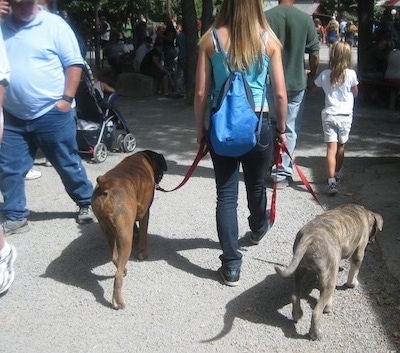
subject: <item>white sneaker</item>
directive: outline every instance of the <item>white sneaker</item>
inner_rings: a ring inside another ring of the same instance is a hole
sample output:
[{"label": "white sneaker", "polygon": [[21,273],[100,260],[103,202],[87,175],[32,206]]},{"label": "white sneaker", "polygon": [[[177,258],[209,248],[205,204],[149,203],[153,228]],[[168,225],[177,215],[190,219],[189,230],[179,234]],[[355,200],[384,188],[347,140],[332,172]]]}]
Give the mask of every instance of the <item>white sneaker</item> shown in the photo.
[{"label": "white sneaker", "polygon": [[9,254],[5,256],[6,257],[0,259],[0,294],[1,294],[7,291],[13,282],[14,280],[15,275],[13,265],[17,256],[17,252],[14,246],[10,244],[10,250]]},{"label": "white sneaker", "polygon": [[26,174],[25,179],[26,180],[33,180],[37,179],[41,177],[41,173],[42,172],[32,169]]}]

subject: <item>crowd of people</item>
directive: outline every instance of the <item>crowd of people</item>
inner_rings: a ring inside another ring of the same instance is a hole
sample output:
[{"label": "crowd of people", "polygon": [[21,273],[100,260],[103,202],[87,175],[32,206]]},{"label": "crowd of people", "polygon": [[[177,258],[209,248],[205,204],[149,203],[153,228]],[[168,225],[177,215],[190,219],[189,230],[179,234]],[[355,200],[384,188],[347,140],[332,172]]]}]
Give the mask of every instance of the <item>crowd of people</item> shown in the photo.
[{"label": "crowd of people", "polygon": [[142,13],[135,25],[132,25],[130,17],[121,25],[114,26],[109,23],[104,16],[101,19],[101,24],[100,28],[102,43],[103,56],[116,74],[126,71],[132,71],[153,77],[158,81],[160,88],[160,92],[167,97],[183,97],[184,90],[186,58],[186,47],[183,26],[177,22],[176,17],[165,14],[161,23],[157,24],[156,28],[148,27],[146,17]]},{"label": "crowd of people", "polygon": [[317,33],[320,43],[328,45],[330,48],[336,41],[343,41],[347,43],[352,47],[357,47],[358,43],[358,23],[342,18],[337,22],[336,17],[332,17],[330,21],[324,26],[319,18],[315,17],[314,20],[315,29]]}]

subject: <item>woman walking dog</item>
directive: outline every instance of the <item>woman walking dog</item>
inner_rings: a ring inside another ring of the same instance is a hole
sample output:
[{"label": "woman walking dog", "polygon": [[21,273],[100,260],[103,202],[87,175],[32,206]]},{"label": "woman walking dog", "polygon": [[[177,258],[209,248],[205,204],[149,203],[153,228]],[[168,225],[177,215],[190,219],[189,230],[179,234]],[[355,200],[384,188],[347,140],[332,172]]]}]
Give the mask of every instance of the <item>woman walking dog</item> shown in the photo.
[{"label": "woman walking dog", "polygon": [[[274,135],[280,142],[285,142],[285,121],[287,105],[287,98],[282,63],[280,42],[266,21],[261,0],[249,0],[243,1],[225,0],[211,29],[204,34],[199,43],[199,55],[196,76],[195,110],[198,144],[208,137],[205,121],[211,79],[215,87],[214,99],[211,104],[215,108],[224,83],[230,74],[224,62],[224,57],[217,49],[212,33],[214,28],[230,65],[236,71],[241,71],[249,84],[255,103],[255,111],[259,116],[268,68],[274,88],[275,106],[277,114],[277,130]],[[273,135],[268,114],[268,103],[263,106],[263,120],[259,144],[248,152],[238,158],[222,156],[215,153],[213,146],[208,143],[214,168],[217,192],[217,207],[216,212],[217,230],[222,253],[220,257],[222,265],[219,270],[225,284],[229,286],[238,286],[243,255],[238,250],[238,226],[237,211],[239,172],[240,163],[242,166],[250,216],[248,217],[251,234],[250,239],[253,244],[257,244],[270,228],[269,215],[266,209],[267,203],[265,180],[267,168],[270,164],[270,148],[273,142]]]}]

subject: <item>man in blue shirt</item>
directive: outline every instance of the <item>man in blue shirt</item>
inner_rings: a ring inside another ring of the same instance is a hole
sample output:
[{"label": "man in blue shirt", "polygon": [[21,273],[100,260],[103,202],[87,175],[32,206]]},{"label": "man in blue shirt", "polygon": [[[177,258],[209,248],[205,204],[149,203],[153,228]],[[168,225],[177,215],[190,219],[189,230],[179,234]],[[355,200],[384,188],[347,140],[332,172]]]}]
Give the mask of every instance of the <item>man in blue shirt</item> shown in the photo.
[{"label": "man in blue shirt", "polygon": [[75,103],[74,97],[80,80],[83,61],[76,38],[71,28],[61,17],[46,11],[38,4],[38,0],[10,0],[12,12],[1,25],[11,70],[10,83],[6,88],[4,100],[4,133],[2,147],[0,151],[0,189],[3,195],[4,201],[1,211],[3,219],[2,227],[6,235],[27,231],[29,227],[27,220],[29,212],[26,208],[26,200],[24,178],[33,165],[36,151],[39,147],[59,174],[67,192],[79,208],[78,224],[93,222],[94,218],[90,205],[93,187],[87,176],[77,151],[76,134]]}]

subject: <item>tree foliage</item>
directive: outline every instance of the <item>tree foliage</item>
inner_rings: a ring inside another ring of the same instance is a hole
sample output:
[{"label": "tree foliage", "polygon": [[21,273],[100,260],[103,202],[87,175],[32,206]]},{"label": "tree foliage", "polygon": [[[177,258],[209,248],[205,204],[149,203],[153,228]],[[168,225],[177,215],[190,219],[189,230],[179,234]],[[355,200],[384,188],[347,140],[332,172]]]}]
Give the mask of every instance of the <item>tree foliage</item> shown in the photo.
[{"label": "tree foliage", "polygon": [[[108,19],[114,23],[124,21],[126,17],[138,18],[139,14],[143,14],[152,21],[157,22],[161,21],[163,13],[168,13],[176,15],[181,22],[182,20],[182,11],[181,0],[129,0],[125,1],[117,0],[74,0],[70,1],[66,0],[58,3],[59,9],[66,9],[74,18],[80,18],[93,16],[95,9],[96,2],[98,2],[100,15],[105,15]],[[202,6],[202,0],[195,0],[194,2],[197,15],[199,17],[201,16]]]}]

